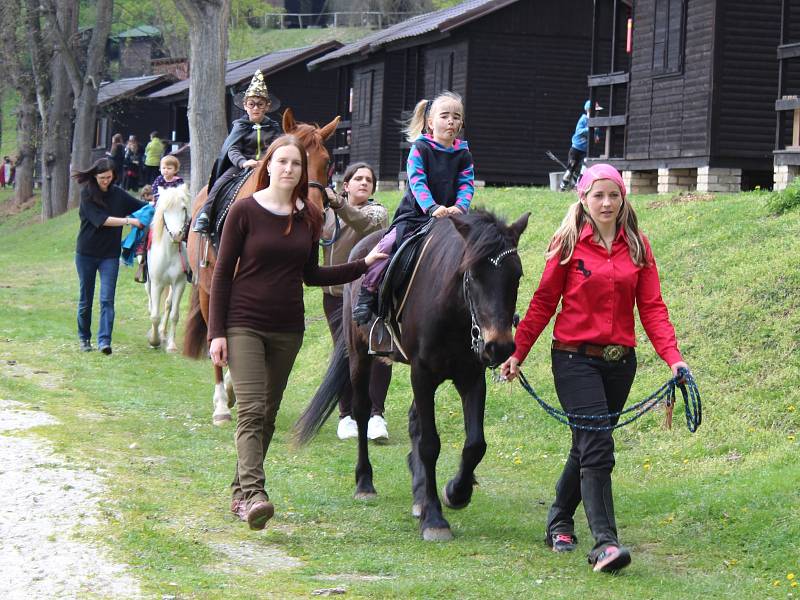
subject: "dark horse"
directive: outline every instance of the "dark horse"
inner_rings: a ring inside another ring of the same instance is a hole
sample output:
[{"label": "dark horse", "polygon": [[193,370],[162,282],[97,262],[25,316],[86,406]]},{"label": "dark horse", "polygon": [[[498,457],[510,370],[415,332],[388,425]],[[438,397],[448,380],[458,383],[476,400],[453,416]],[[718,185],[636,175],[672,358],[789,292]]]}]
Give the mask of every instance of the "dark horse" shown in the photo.
[{"label": "dark horse", "polygon": [[[485,369],[503,362],[514,350],[512,325],[522,267],[516,248],[520,237],[527,225],[528,212],[509,227],[489,212],[476,211],[469,215],[439,219],[434,223],[403,308],[401,345],[406,355],[396,350],[390,358],[410,364],[413,400],[409,413],[409,431],[411,442],[408,465],[412,475],[413,515],[420,518],[420,527],[424,540],[447,540],[453,537],[437,494],[436,465],[441,445],[435,422],[434,394],[445,380],[452,380],[462,400],[466,435],[459,472],[441,490],[445,505],[456,510],[469,504],[475,482],[474,471],[485,454],[484,417],[486,390]],[[359,327],[351,320],[345,326],[345,341],[338,344],[323,382],[296,425],[296,439],[300,444],[309,441],[330,414],[347,382],[348,358],[350,379],[353,390],[352,405],[359,431],[355,498],[362,499],[374,497],[373,474],[368,455],[367,426],[370,409],[368,389],[371,364],[376,358],[368,353],[368,326]],[[376,232],[360,242],[352,251],[350,260],[365,256],[385,232]],[[345,287],[343,312],[348,315],[360,287],[360,280]]]},{"label": "dark horse", "polygon": [[[216,256],[213,246],[208,245],[207,266],[199,266],[204,244],[199,233],[190,231],[187,241],[191,266],[197,278],[193,289],[187,321],[184,343],[184,355],[195,359],[207,356],[206,333],[211,282],[216,261]],[[296,136],[308,153],[309,199],[322,209],[324,202],[324,185],[328,180],[329,154],[323,143],[333,135],[340,120],[338,116],[323,127],[295,121],[292,109],[287,107],[282,119],[284,132]],[[231,421],[230,409],[234,403],[232,386],[227,375],[223,381],[223,368],[214,366],[215,382],[212,422],[217,426]],[[238,191],[236,199],[248,197],[258,190],[265,164],[262,160]],[[207,188],[203,187],[193,202],[192,211],[192,222],[207,199]]]}]

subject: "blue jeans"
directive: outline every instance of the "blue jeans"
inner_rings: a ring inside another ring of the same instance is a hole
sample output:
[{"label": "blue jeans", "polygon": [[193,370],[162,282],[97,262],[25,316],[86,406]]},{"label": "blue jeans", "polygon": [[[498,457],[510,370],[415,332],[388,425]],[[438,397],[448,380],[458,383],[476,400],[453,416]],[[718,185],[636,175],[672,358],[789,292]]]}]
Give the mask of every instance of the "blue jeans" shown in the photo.
[{"label": "blue jeans", "polygon": [[78,333],[81,340],[89,341],[91,337],[91,325],[96,273],[100,273],[100,316],[97,343],[98,347],[110,345],[114,319],[115,315],[114,306],[115,291],[119,267],[119,258],[99,258],[77,254],[75,260],[79,281],[79,298],[77,316]]}]

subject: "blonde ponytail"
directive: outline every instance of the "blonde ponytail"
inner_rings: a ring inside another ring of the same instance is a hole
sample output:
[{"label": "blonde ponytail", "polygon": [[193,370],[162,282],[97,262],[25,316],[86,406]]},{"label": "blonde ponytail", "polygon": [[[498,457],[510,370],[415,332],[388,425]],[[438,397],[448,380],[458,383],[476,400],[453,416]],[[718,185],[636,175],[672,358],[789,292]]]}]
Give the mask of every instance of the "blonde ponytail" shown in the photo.
[{"label": "blonde ponytail", "polygon": [[429,100],[423,99],[416,104],[411,116],[402,130],[406,137],[406,140],[413,143],[426,129],[427,125],[425,120]]}]

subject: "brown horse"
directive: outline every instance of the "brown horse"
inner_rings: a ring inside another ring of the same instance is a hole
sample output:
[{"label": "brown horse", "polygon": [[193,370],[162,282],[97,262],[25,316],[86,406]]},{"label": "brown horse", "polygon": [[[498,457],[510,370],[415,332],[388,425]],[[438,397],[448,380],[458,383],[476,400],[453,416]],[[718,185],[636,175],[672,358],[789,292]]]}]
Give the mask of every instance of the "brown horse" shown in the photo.
[{"label": "brown horse", "polygon": [[[213,246],[209,243],[206,254],[206,243],[202,236],[195,232],[190,232],[187,242],[189,259],[195,274],[195,279],[187,321],[183,354],[195,359],[207,356],[207,327],[209,303],[209,294],[216,257]],[[333,135],[340,120],[339,115],[323,127],[295,121],[292,109],[287,108],[283,115],[283,129],[285,133],[295,135],[308,152],[309,199],[323,208],[324,186],[327,182],[330,156],[323,143]],[[235,404],[230,378],[226,375],[223,379],[222,368],[214,366],[215,388],[213,398],[213,424],[220,425],[231,420],[230,408]],[[261,161],[238,191],[236,199],[248,197],[256,191],[261,171],[266,165]],[[204,186],[195,199],[192,208],[192,221],[207,199],[207,190]],[[201,258],[205,258],[208,265],[201,267]]]}]

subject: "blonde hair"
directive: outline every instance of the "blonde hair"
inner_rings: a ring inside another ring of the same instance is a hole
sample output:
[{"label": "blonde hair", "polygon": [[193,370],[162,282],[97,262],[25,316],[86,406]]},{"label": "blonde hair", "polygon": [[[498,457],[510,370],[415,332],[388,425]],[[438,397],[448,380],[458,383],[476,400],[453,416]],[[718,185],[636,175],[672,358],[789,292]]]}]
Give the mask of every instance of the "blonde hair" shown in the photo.
[{"label": "blonde hair", "polygon": [[166,155],[160,161],[162,165],[170,165],[176,169],[176,173],[180,168],[180,162],[176,156],[172,155]]},{"label": "blonde hair", "polygon": [[[552,237],[545,256],[546,260],[559,256],[559,263],[563,265],[568,263],[571,259],[580,234],[586,223],[591,224],[594,233],[597,234],[597,229],[591,217],[585,209],[581,201],[588,193],[591,187],[582,193],[580,199],[570,206],[561,224]],[[642,235],[638,227],[638,220],[635,212],[629,201],[623,196],[622,204],[616,222],[617,228],[623,227],[624,229],[631,259],[634,264],[640,267],[647,266],[646,249]]]},{"label": "blonde hair", "polygon": [[146,195],[150,195],[152,200],[153,191],[152,186],[149,184],[143,187],[140,193],[140,199],[144,199]]},{"label": "blonde hair", "polygon": [[461,107],[462,119],[462,127],[463,129],[464,118],[463,101],[460,95],[450,91],[446,90],[437,95],[433,100],[422,99],[415,106],[410,117],[402,130],[406,137],[407,141],[412,142],[416,140],[421,134],[427,131],[427,118],[433,111],[434,106],[439,102],[447,100],[455,102]]}]

